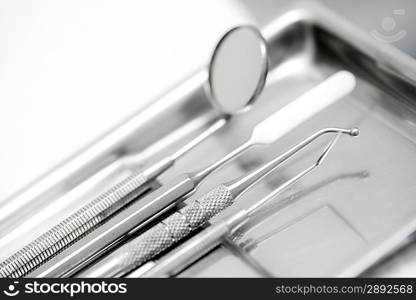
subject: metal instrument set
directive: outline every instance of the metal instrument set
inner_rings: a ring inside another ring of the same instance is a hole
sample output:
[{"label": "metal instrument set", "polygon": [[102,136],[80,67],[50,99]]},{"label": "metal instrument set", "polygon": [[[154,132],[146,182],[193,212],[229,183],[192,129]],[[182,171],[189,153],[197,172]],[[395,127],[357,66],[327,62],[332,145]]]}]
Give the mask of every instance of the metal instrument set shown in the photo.
[{"label": "metal instrument set", "polygon": [[[146,160],[128,176],[114,184],[25,246],[0,262],[0,277],[163,277],[176,276],[186,270],[220,246],[251,220],[253,214],[266,209],[273,202],[279,202],[283,192],[298,184],[302,180],[319,179],[321,173],[314,170],[328,167],[328,173],[337,175],[339,164],[348,165],[348,160],[367,155],[369,151],[352,151],[354,142],[345,140],[341,154],[332,163],[324,164],[324,160],[341,136],[358,136],[362,132],[359,142],[366,136],[366,127],[373,128],[358,118],[331,117],[328,112],[334,105],[347,112],[353,110],[342,102],[357,90],[357,76],[350,64],[339,64],[334,68],[329,55],[320,61],[312,61],[309,55],[315,47],[336,53],[340,51],[330,40],[318,35],[316,45],[305,41],[311,33],[309,25],[300,30],[297,26],[306,17],[301,10],[295,10],[299,19],[281,18],[261,32],[253,26],[240,26],[226,32],[215,48],[209,64],[200,77],[195,76],[195,88],[183,100],[188,106],[195,95],[210,113],[205,113],[204,126],[185,141],[174,136],[177,141],[155,159]],[[366,249],[362,244],[380,245],[384,242],[364,233],[359,221],[348,221],[345,211],[338,213],[336,204],[318,205],[304,208],[305,214],[293,220],[286,220],[288,230],[305,233],[307,229],[300,220],[309,220],[315,226],[322,218],[315,217],[315,212],[323,213],[325,221],[332,219],[341,233],[332,237],[335,241],[352,245],[358,249]],[[227,149],[225,155],[214,152],[212,156],[200,157],[200,167],[187,162],[185,170],[180,163],[213,139],[219,140],[234,139],[228,132],[239,132],[244,136],[232,150]],[[327,73],[300,87],[291,86],[292,95],[283,93],[284,82],[276,79],[288,72],[305,80],[296,69],[299,63],[324,69]],[[279,91],[281,105],[250,122],[250,127],[239,127],[238,119],[252,116],[262,97],[274,99],[273,88]],[[273,184],[266,195],[256,198],[256,188],[289,165],[310,160],[307,167]],[[356,275],[369,265],[364,254],[358,258],[346,254],[333,262],[346,261],[355,269],[349,269],[340,263],[339,274]],[[224,170],[248,156],[261,158],[244,168],[241,174],[224,175]],[[328,203],[339,195],[323,184],[325,195],[314,200],[325,199]],[[354,196],[354,183],[344,181],[338,191]],[[290,48],[303,47],[299,55],[285,59],[279,56]],[[282,228],[276,217],[261,220],[270,227]],[[282,53],[273,42],[283,38]],[[318,141],[328,137],[333,137],[325,147]],[[252,255],[260,262],[265,255],[256,252]],[[322,275],[332,275],[329,270],[339,270],[330,265]],[[367,108],[367,113],[382,114],[381,110]],[[297,132],[296,138],[285,140],[292,132]],[[344,62],[352,58],[342,51]],[[303,34],[303,45],[295,43]],[[244,197],[252,199],[249,204],[243,204]],[[281,270],[296,270],[287,268],[280,264]],[[237,127],[236,131],[226,131],[233,126]],[[220,173],[224,176],[209,181]],[[205,187],[206,181],[210,182],[210,190]],[[244,250],[244,244],[234,246]],[[206,99],[201,100],[200,93],[204,94]],[[287,275],[300,275],[288,271]],[[369,161],[369,156],[359,161]],[[317,121],[316,115],[324,116]],[[276,87],[270,83],[277,80]],[[290,256],[289,249],[284,254]],[[279,238],[288,239],[282,234]]]}]

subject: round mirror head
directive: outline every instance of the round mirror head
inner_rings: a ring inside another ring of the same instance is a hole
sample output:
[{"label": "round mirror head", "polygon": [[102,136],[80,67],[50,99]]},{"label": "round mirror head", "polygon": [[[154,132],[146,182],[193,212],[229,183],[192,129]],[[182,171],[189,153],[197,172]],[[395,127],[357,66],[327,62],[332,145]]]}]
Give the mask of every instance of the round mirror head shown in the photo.
[{"label": "round mirror head", "polygon": [[251,105],[261,92],[264,86],[268,69],[268,63],[266,43],[261,34],[255,27],[249,26],[240,26],[228,31],[219,42],[214,51],[209,68],[209,87],[214,104],[224,112],[230,114],[238,112]]}]

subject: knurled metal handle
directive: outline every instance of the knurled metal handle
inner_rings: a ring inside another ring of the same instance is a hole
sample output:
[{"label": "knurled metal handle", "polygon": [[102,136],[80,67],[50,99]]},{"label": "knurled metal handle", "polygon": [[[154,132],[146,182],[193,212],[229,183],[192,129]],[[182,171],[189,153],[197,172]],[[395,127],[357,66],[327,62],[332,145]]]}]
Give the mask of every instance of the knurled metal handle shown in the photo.
[{"label": "knurled metal handle", "polygon": [[107,220],[108,218],[130,202],[150,189],[146,176],[140,170],[131,175],[100,195],[94,200],[78,210],[70,216],[5,260],[0,263],[0,277],[21,277],[26,275],[63,250],[68,247]]},{"label": "knurled metal handle", "polygon": [[113,253],[108,257],[108,261],[117,261],[117,268],[119,273],[109,274],[100,274],[103,276],[109,276],[122,275],[135,268],[152,258],[185,237],[190,233],[205,223],[211,218],[229,206],[233,203],[234,197],[226,186],[221,185],[168,217]]},{"label": "knurled metal handle", "polygon": [[220,222],[207,228],[192,238],[181,244],[157,261],[156,265],[139,277],[168,277],[174,275],[214,248],[214,247],[218,245],[220,239],[224,236],[229,233],[229,227],[227,222]]}]

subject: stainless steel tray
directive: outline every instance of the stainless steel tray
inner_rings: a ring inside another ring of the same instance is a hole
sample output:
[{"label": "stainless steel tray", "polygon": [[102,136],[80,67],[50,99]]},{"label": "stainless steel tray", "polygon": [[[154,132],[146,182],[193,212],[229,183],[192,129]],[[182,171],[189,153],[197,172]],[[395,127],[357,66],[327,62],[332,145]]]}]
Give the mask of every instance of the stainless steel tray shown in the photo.
[{"label": "stainless steel tray", "polygon": [[[191,171],[204,166],[230,151],[247,137],[249,128],[338,70],[350,70],[357,78],[358,84],[354,93],[310,119],[272,146],[254,149],[210,177],[190,200],[206,192],[217,184],[236,177],[261,164],[322,127],[333,126],[358,126],[361,130],[360,138],[354,140],[342,139],[323,167],[277,199],[240,231],[237,236],[209,254],[183,272],[178,276],[356,276],[394,249],[416,229],[415,175],[416,153],[416,64],[412,59],[386,44],[379,44],[340,17],[320,6],[303,3],[290,7],[261,30],[268,43],[270,58],[270,72],[264,92],[259,100],[249,112],[235,117],[222,129],[178,162],[175,167],[160,178],[161,183],[185,171]],[[74,210],[140,165],[157,159],[203,130],[219,115],[210,105],[206,94],[207,71],[203,69],[145,110],[140,112],[10,200],[24,204],[14,217],[22,217],[55,201],[71,201]],[[320,148],[316,147],[272,175],[241,198],[237,205],[227,210],[224,215],[255,201],[267,194],[316,156]]]},{"label": "stainless steel tray", "polygon": [[[260,101],[249,114],[240,117],[233,128],[227,127],[229,136],[238,136],[244,126],[280,107],[330,74],[343,69],[353,72],[358,80],[358,86],[353,94],[308,121],[272,147],[253,151],[238,162],[217,175],[217,182],[260,163],[316,129],[327,126],[358,126],[363,134],[356,140],[343,140],[331,156],[328,164],[281,197],[241,231],[236,239],[209,255],[180,275],[183,276],[356,276],[406,239],[408,235],[416,229],[416,204],[414,200],[415,185],[412,178],[416,173],[415,116],[415,62],[387,45],[376,43],[341,18],[318,6],[291,8],[262,30],[269,43],[273,66],[267,88]],[[268,181],[245,196],[240,203],[254,201],[272,190],[277,184],[293,173],[290,166],[273,175]],[[226,145],[223,138],[210,149],[232,149],[232,144],[239,141],[235,138]],[[206,152],[201,148],[193,153],[196,158]]]}]

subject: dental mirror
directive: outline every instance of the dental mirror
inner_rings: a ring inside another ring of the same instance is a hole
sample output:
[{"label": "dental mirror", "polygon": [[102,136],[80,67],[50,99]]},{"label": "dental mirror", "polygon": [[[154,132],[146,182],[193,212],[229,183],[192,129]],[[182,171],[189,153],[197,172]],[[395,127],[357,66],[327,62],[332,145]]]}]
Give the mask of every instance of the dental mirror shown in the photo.
[{"label": "dental mirror", "polygon": [[214,51],[209,68],[209,87],[212,100],[215,106],[224,112],[229,114],[243,111],[253,103],[261,92],[264,86],[268,70],[268,63],[266,43],[259,30],[252,26],[239,26],[227,32],[218,43]]}]

